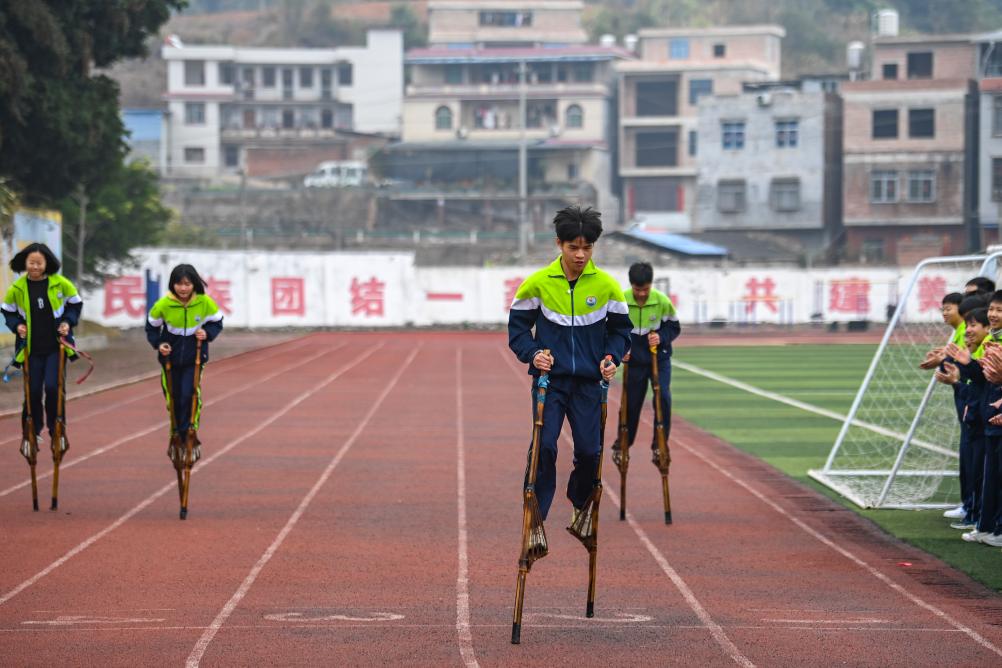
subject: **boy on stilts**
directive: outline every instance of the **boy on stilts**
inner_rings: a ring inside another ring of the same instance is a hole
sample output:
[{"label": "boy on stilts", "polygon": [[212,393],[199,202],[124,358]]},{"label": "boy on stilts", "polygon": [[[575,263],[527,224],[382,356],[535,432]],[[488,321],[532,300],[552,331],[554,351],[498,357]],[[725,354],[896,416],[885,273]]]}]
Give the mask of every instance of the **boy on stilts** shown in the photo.
[{"label": "boy on stilts", "polygon": [[[603,393],[601,383],[611,381],[628,347],[631,325],[621,289],[613,277],[595,266],[591,259],[595,244],[602,232],[600,213],[592,209],[569,206],[559,211],[553,221],[560,255],[554,262],[528,277],[518,289],[512,303],[508,322],[509,346],[519,360],[529,365],[529,374],[535,379],[546,373],[549,377],[546,401],[542,403],[543,411],[535,492],[543,520],[547,517],[556,489],[557,444],[565,417],[569,421],[574,443],[574,465],[565,492],[573,507],[572,525],[592,494],[602,445],[601,416]],[[537,407],[535,381],[532,390],[533,411]]]}]

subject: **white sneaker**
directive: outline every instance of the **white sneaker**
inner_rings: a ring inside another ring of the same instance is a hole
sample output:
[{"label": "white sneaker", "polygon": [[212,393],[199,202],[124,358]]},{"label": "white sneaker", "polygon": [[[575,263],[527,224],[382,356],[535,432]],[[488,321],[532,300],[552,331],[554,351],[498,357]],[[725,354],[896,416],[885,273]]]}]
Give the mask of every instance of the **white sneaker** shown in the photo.
[{"label": "white sneaker", "polygon": [[995,547],[1002,547],[1002,535],[998,534],[986,534],[979,540],[984,544]]},{"label": "white sneaker", "polygon": [[991,535],[989,532],[981,532],[975,529],[971,531],[963,533],[961,537],[964,541],[974,543],[978,543],[982,542],[982,538]]},{"label": "white sneaker", "polygon": [[976,523],[972,522],[966,522],[962,520],[957,522],[951,523],[949,526],[952,528],[962,530],[969,530],[976,529]]},{"label": "white sneaker", "polygon": [[950,519],[960,519],[965,518],[966,512],[962,504],[955,508],[945,511],[943,514],[944,517]]}]

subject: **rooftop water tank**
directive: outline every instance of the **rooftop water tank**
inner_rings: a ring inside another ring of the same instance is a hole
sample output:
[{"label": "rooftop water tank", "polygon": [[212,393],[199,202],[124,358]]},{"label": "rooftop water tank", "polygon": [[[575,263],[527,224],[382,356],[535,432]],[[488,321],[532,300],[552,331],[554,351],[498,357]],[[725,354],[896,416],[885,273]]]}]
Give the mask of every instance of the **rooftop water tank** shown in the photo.
[{"label": "rooftop water tank", "polygon": [[608,48],[616,46],[616,39],[615,35],[611,34],[602,34],[599,41],[601,46]]},{"label": "rooftop water tank", "polygon": [[878,37],[897,37],[899,34],[899,11],[892,9],[884,9],[876,12],[876,33]]},{"label": "rooftop water tank", "polygon": [[858,71],[862,69],[863,65],[863,58],[865,51],[865,44],[860,41],[854,41],[847,44],[846,57],[847,66],[850,71]]}]

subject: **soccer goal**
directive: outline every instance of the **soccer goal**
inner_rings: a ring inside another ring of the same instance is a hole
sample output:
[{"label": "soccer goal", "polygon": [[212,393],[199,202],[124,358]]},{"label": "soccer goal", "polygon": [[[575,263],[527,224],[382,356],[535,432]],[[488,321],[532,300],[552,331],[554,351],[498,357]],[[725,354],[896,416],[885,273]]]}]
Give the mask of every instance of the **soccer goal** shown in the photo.
[{"label": "soccer goal", "polygon": [[934,381],[932,373],[917,367],[927,350],[945,344],[952,334],[941,320],[938,301],[948,292],[961,292],[968,279],[981,274],[999,282],[1002,253],[983,255],[932,258],[919,262],[909,280],[823,468],[809,471],[809,475],[862,507],[913,509],[954,507],[959,501],[958,445],[959,429],[951,388]]}]

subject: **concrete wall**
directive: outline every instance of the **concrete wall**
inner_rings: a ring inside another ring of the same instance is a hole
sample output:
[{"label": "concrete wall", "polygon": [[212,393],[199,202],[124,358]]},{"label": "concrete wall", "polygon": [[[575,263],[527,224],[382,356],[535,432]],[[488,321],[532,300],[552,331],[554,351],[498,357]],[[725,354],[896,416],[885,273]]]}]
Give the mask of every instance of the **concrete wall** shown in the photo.
[{"label": "concrete wall", "polygon": [[[506,0],[493,3],[483,2],[430,2],[428,8],[429,44],[501,42],[526,42],[583,43],[588,37],[581,25],[581,14],[583,3],[575,1],[548,0],[523,2]],[[479,25],[480,11],[519,11],[532,13],[531,25],[506,27],[484,26]]]},{"label": "concrete wall", "polygon": [[1002,206],[995,198],[992,187],[993,175],[992,165],[994,159],[1002,159],[1002,134],[995,134],[996,99],[1002,98],[1002,79],[990,79],[981,83],[980,107],[979,150],[979,212],[982,225],[999,225],[1002,220]]},{"label": "concrete wall", "polygon": [[[695,225],[699,229],[820,229],[823,225],[825,149],[824,134],[825,99],[822,93],[803,93],[787,90],[718,98],[704,102],[700,107],[698,164],[699,170]],[[723,213],[718,209],[717,186],[721,180],[743,180],[746,185],[746,209],[738,213]],[[778,211],[772,203],[771,186],[773,179],[799,179],[801,209],[792,212]],[[742,149],[723,149],[721,123],[725,121],[745,121],[745,143]],[[775,123],[781,120],[796,120],[798,124],[798,141],[796,147],[777,147]]]}]

